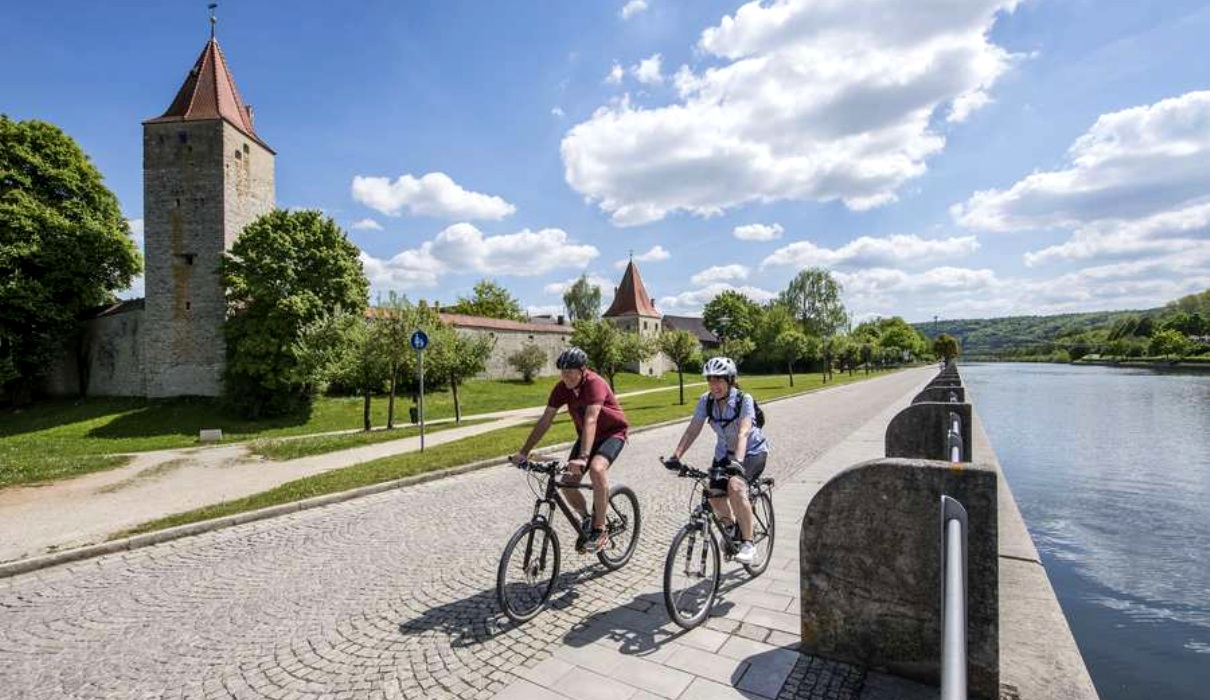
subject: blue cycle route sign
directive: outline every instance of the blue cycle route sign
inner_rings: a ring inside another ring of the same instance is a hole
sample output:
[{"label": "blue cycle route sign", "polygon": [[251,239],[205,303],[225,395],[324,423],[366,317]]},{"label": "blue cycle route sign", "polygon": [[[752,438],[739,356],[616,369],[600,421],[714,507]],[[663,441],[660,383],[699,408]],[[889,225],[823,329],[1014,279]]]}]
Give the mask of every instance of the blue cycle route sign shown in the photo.
[{"label": "blue cycle route sign", "polygon": [[411,346],[416,350],[419,351],[426,349],[429,341],[428,336],[421,330],[417,330],[411,335],[410,342]]}]

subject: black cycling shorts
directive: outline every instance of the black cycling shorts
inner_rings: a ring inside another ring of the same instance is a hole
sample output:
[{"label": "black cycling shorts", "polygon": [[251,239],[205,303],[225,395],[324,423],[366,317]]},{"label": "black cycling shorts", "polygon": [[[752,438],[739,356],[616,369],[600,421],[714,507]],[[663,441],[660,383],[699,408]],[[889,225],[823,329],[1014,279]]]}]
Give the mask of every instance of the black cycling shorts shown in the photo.
[{"label": "black cycling shorts", "polygon": [[[743,463],[744,470],[743,477],[750,483],[758,479],[765,469],[768,452],[749,454]],[[729,470],[719,478],[711,479],[708,488],[716,495],[722,495],[726,493],[730,476],[739,474],[733,471]],[[712,469],[727,468],[731,462],[730,458],[721,460],[715,460],[712,464]]]},{"label": "black cycling shorts", "polygon": [[[611,465],[617,458],[625,445],[625,441],[622,437],[612,436],[596,442],[591,452],[588,462],[594,457],[598,455],[603,456]],[[569,454],[569,461],[579,457],[581,443],[578,437]]]}]

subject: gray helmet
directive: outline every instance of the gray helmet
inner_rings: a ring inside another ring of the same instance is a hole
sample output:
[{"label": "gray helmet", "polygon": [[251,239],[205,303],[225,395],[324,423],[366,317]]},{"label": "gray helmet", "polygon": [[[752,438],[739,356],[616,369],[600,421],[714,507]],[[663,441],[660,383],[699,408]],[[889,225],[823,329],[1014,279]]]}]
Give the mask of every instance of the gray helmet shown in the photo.
[{"label": "gray helmet", "polygon": [[586,367],[588,360],[587,354],[580,348],[573,346],[562,351],[556,361],[556,367],[561,370],[568,369],[582,369]]},{"label": "gray helmet", "polygon": [[718,356],[709,359],[705,364],[702,371],[704,377],[719,376],[726,377],[730,380],[734,380],[738,373],[736,365],[729,357]]}]

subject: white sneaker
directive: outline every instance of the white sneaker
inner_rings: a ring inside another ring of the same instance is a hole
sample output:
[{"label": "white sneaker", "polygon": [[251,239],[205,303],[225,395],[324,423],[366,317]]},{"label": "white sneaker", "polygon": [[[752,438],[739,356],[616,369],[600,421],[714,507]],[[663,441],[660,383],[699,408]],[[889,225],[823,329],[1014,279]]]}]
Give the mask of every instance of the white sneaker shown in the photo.
[{"label": "white sneaker", "polygon": [[755,548],[752,542],[744,541],[734,558],[736,561],[742,564],[752,564],[755,556]]}]

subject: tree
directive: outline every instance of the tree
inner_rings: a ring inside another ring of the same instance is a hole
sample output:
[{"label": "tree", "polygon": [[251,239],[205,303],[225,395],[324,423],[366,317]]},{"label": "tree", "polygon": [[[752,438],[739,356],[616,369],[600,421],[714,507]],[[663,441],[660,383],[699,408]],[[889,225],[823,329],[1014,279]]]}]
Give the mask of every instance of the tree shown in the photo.
[{"label": "tree", "polygon": [[793,366],[798,360],[811,359],[818,351],[819,340],[806,336],[797,330],[785,330],[774,339],[774,353],[780,360],[786,364],[790,386],[794,386]]},{"label": "tree", "polygon": [[937,356],[943,358],[947,363],[958,356],[960,353],[960,349],[957,340],[948,334],[942,332],[935,340],[933,344],[933,353]]},{"label": "tree", "polygon": [[1156,332],[1151,338],[1149,346],[1150,354],[1154,356],[1169,356],[1175,359],[1184,355],[1188,352],[1190,344],[1185,335],[1173,329],[1164,329]]},{"label": "tree", "polygon": [[584,350],[588,356],[590,365],[600,373],[606,376],[612,389],[614,385],[614,376],[624,365],[640,362],[652,356],[656,350],[636,333],[626,333],[618,329],[612,322],[605,320],[589,321],[583,320],[573,323],[574,331],[570,343]]},{"label": "tree", "polygon": [[57,351],[75,331],[80,313],[114,300],[114,293],[128,287],[143,265],[116,197],[104,184],[102,176],[73,139],[53,125],[39,121],[14,121],[0,114],[0,386],[19,403],[27,402]]},{"label": "tree", "polygon": [[[390,291],[385,302],[380,298],[374,313],[373,332],[375,342],[388,368],[389,388],[387,423],[388,430],[394,428],[395,403],[400,371],[406,367],[411,356],[415,353],[410,344],[411,335],[422,325],[416,309],[406,296]],[[435,319],[430,319],[429,327]]]},{"label": "tree", "polygon": [[526,317],[519,302],[502,286],[488,279],[483,279],[474,285],[472,297],[468,298],[460,296],[450,312],[461,314],[518,321],[523,321]]},{"label": "tree", "polygon": [[804,334],[822,337],[828,337],[834,334],[847,323],[848,316],[840,296],[842,288],[825,268],[810,268],[800,272],[779,296],[779,302],[787,306],[801,323]]},{"label": "tree", "polygon": [[569,320],[573,322],[579,320],[596,320],[600,318],[600,309],[602,292],[600,287],[590,283],[586,274],[582,274],[580,278],[567,289],[563,296],[563,301],[567,311]]},{"label": "tree", "polygon": [[449,383],[454,404],[456,424],[461,422],[461,413],[458,389],[462,382],[484,371],[495,345],[495,337],[478,334],[461,334],[451,327],[443,324],[434,341],[430,346],[433,350],[434,366],[434,376]]},{"label": "tree", "polygon": [[744,337],[738,338],[727,338],[715,349],[708,353],[710,357],[723,356],[731,358],[737,366],[741,365],[748,356],[755,350],[756,344],[751,338]]},{"label": "tree", "polygon": [[659,348],[676,366],[678,374],[679,396],[679,404],[684,405],[684,385],[683,374],[685,365],[694,360],[700,354],[700,344],[696,336],[687,331],[682,330],[664,331],[659,338]]},{"label": "tree", "polygon": [[302,327],[338,310],[364,315],[368,296],[368,284],[359,259],[359,252],[333,220],[314,210],[275,210],[248,224],[221,261],[220,274],[227,293],[228,317],[224,330],[228,353],[225,383],[228,405],[249,418],[285,413],[310,400],[308,376],[300,369],[297,341]]},{"label": "tree", "polygon": [[713,333],[721,339],[749,337],[754,333],[760,313],[760,306],[738,291],[728,290],[719,294],[709,301],[703,309],[703,323]]},{"label": "tree", "polygon": [[534,378],[548,361],[547,353],[538,345],[531,343],[524,346],[508,357],[509,364],[522,375],[523,381],[528,384],[533,382]]},{"label": "tree", "polygon": [[335,382],[352,389],[363,397],[363,430],[371,431],[371,400],[374,392],[380,391],[390,371],[390,365],[364,315],[352,314],[338,309],[335,313],[327,314],[303,327],[296,342],[296,352],[301,370],[321,383]]}]

